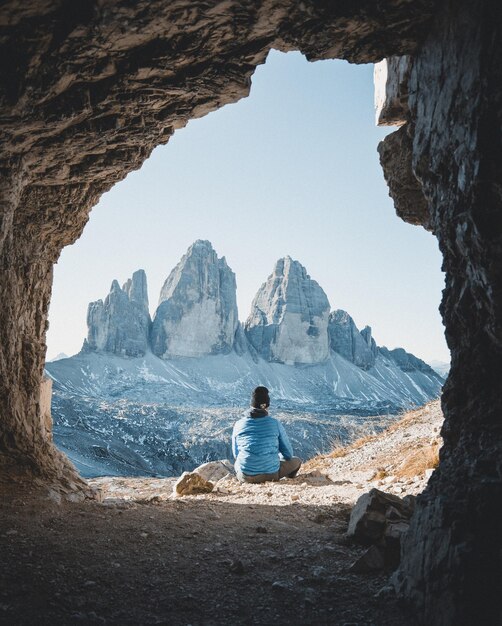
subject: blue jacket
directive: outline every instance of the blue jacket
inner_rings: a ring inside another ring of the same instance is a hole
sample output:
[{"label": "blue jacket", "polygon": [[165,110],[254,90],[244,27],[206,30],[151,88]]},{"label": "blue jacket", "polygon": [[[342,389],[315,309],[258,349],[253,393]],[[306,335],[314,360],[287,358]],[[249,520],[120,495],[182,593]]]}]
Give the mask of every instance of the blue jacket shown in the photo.
[{"label": "blue jacket", "polygon": [[279,452],[287,460],[292,458],[293,452],[290,442],[282,424],[276,419],[267,415],[262,417],[245,416],[235,423],[232,436],[232,450],[236,460],[235,465],[243,474],[252,475],[274,473],[278,471],[280,466]]}]

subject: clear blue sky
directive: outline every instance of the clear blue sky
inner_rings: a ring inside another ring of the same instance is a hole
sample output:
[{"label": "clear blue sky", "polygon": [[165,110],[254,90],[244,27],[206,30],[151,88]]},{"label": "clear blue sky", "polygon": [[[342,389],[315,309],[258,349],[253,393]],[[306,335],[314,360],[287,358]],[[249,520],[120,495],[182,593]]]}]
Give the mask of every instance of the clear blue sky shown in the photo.
[{"label": "clear blue sky", "polygon": [[87,303],[107,296],[113,277],[122,284],[138,268],[146,269],[152,315],[155,309],[162,283],[191,243],[197,239],[210,239],[219,255],[226,257],[237,278],[240,320],[246,320],[254,294],[270,273],[277,259],[288,254],[302,263],[327,294],[332,307],[346,309],[360,328],[369,323],[379,345],[401,346],[426,360],[450,360],[438,308],[444,281],[436,238],[419,227],[408,225],[397,218],[378,161],[377,144],[391,129],[375,128],[374,120],[372,65],[356,66],[340,61],[307,62],[299,53],[282,54],[274,51],[253,76],[250,96],[191,123],[176,133],[168,145],[157,148],[142,168],[114,187],[93,210],[81,239],[64,250],[56,267],[48,337],[48,359],[60,352],[77,353],[86,334]]}]

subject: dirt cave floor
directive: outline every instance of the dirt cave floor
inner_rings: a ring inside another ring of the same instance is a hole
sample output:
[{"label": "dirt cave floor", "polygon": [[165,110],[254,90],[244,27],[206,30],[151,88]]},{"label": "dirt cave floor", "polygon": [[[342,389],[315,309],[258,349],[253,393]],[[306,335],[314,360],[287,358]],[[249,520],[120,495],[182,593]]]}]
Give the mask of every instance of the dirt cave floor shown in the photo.
[{"label": "dirt cave floor", "polygon": [[9,480],[0,472],[0,623],[8,626],[86,624],[193,626],[282,625],[337,625],[408,626],[415,622],[385,589],[390,574],[355,574],[348,569],[366,549],[347,542],[345,535],[351,508],[359,496],[374,487],[395,495],[418,494],[424,489],[437,461],[442,415],[438,401],[404,415],[401,420],[379,435],[365,437],[345,448],[307,462],[296,478],[258,485],[238,483],[234,478],[217,483],[211,493],[173,498],[175,479],[104,477],[88,481],[102,494],[102,501],[66,502],[57,493]]},{"label": "dirt cave floor", "polygon": [[295,502],[285,505],[245,504],[195,496],[158,502],[72,503],[57,504],[29,493],[9,497],[4,492],[0,520],[0,624],[164,624],[168,625],[307,624],[354,624],[401,625],[411,623],[390,598],[374,596],[388,581],[383,574],[351,574],[346,570],[365,549],[347,544],[344,538],[350,508],[343,504],[309,506]]}]

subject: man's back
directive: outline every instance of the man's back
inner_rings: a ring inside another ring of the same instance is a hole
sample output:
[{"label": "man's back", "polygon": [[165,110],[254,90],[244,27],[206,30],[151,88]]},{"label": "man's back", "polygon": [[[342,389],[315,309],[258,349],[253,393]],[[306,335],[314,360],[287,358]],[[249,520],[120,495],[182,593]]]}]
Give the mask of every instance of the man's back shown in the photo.
[{"label": "man's back", "polygon": [[236,464],[244,474],[250,475],[265,474],[271,474],[278,471],[280,466],[279,451],[287,460],[294,454],[284,429],[278,420],[268,415],[259,417],[246,416],[237,421],[233,430],[232,442],[234,455],[236,459]]}]

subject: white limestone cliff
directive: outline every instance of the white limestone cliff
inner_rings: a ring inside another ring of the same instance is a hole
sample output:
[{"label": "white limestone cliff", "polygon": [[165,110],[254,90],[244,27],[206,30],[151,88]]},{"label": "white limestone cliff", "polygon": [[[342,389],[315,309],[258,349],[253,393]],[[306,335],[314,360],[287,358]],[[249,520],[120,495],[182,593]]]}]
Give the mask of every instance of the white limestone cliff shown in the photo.
[{"label": "white limestone cliff", "polygon": [[234,274],[227,264],[224,257],[219,258],[209,241],[198,240],[188,250],[166,280],[161,291],[158,307],[153,320],[151,335],[151,347],[154,354],[163,358],[184,357],[199,357],[212,354],[227,353],[232,350],[238,325],[238,314],[236,300],[236,283]]},{"label": "white limestone cliff", "polygon": [[327,330],[330,306],[326,295],[317,282],[311,279],[306,270],[300,263],[288,256],[277,261],[273,272],[261,287],[253,300],[251,313],[245,324],[245,331],[249,342],[261,357],[269,361],[281,362],[287,364],[312,364],[324,362],[329,357],[329,346]]},{"label": "white limestone cliff", "polygon": [[100,300],[89,303],[87,316],[88,334],[83,346],[83,350],[108,352],[121,356],[135,357],[144,355],[148,349],[149,333],[151,323],[148,305],[147,282],[144,270],[139,270],[121,287],[115,279],[112,283],[110,292],[104,301]]}]

